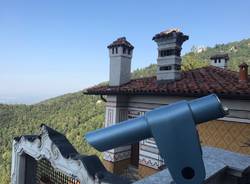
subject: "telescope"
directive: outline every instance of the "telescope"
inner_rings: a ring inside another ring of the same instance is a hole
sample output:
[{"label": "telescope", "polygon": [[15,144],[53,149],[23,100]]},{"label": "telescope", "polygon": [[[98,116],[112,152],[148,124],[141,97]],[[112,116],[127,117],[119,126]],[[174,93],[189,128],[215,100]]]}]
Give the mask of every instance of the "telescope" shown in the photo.
[{"label": "telescope", "polygon": [[160,154],[169,170],[170,173],[176,184],[202,184],[205,178],[205,169],[202,157],[202,152],[198,133],[196,129],[196,125],[205,122],[219,118],[221,118],[228,114],[228,109],[222,105],[219,99],[215,94],[212,94],[207,96],[188,101],[183,100],[169,105],[165,105],[148,112],[143,116],[125,121],[119,123],[108,127],[89,132],[85,136],[87,142],[99,151],[104,151],[121,146],[132,144],[148,138],[154,138]]}]

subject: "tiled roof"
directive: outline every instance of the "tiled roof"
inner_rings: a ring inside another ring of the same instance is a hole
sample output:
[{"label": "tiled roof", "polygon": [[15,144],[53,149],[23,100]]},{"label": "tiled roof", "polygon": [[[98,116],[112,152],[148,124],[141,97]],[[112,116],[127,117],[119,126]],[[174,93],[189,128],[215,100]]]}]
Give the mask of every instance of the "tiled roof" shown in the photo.
[{"label": "tiled roof", "polygon": [[108,46],[108,48],[110,48],[118,46],[124,46],[129,48],[132,49],[134,48],[131,43],[129,43],[126,39],[126,37],[123,37],[119,38],[113,42],[113,43]]},{"label": "tiled roof", "polygon": [[84,92],[85,94],[106,95],[152,95],[179,96],[190,96],[197,97],[207,95],[215,92],[218,96],[226,98],[243,99],[250,99],[250,76],[247,82],[239,82],[239,73],[213,66],[210,66],[201,68],[183,72],[180,74],[182,75],[181,80],[169,82],[158,82],[155,76],[151,77],[135,79],[131,80],[129,83],[118,86],[107,86],[109,85],[95,86],[88,89]]},{"label": "tiled roof", "polygon": [[225,59],[229,59],[229,57],[227,53],[220,53],[216,54],[210,57],[210,59],[219,59],[224,58]]}]

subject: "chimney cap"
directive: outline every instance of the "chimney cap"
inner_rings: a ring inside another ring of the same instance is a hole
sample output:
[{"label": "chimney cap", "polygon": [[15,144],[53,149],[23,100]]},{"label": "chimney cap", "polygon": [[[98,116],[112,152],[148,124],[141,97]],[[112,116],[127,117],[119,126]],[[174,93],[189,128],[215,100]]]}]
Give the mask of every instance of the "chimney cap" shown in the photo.
[{"label": "chimney cap", "polygon": [[129,48],[130,49],[134,49],[133,45],[125,39],[127,38],[125,37],[119,37],[118,39],[113,42],[111,43],[113,44],[108,45],[107,49],[108,47],[109,49],[115,47],[119,46],[123,46]]},{"label": "chimney cap", "polygon": [[240,68],[245,67],[247,68],[249,66],[244,62],[239,65]]},{"label": "chimney cap", "polygon": [[175,28],[171,28],[173,29],[168,29],[157,34],[151,39],[154,40],[162,38],[166,38],[177,37],[181,38],[182,43],[183,42],[189,39],[189,36],[183,34],[180,30],[181,29]]},{"label": "chimney cap", "polygon": [[218,53],[210,57],[210,59],[227,59],[228,60],[229,59],[229,55],[226,53]]}]

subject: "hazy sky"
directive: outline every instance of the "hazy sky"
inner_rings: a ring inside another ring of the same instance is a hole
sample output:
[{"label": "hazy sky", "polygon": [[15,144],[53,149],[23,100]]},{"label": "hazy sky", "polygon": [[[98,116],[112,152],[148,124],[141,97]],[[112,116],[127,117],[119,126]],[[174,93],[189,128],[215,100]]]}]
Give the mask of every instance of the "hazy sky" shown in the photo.
[{"label": "hazy sky", "polygon": [[183,52],[188,52],[193,45],[201,45],[212,46],[217,43],[225,43],[250,37],[250,0],[200,0],[194,1],[182,0],[176,1],[170,0],[91,0],[17,0],[0,0],[0,102],[23,102],[28,103],[70,92],[78,91],[102,81],[108,80],[109,64],[107,45],[120,36],[125,36],[135,46],[132,64],[132,69],[143,67],[156,62],[156,45],[152,40],[154,34],[172,27],[177,27],[190,36],[189,40],[183,44]]}]

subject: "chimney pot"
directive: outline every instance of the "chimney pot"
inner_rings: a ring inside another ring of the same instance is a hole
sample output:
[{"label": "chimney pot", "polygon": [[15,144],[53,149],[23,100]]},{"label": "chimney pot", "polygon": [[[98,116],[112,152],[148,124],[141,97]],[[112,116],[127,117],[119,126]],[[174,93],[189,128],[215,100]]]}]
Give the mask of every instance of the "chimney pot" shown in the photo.
[{"label": "chimney pot", "polygon": [[242,82],[247,82],[248,80],[248,66],[245,62],[239,65],[239,81]]}]

